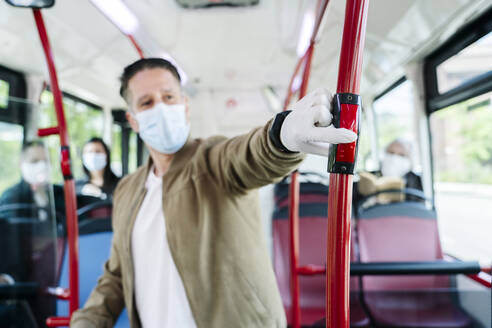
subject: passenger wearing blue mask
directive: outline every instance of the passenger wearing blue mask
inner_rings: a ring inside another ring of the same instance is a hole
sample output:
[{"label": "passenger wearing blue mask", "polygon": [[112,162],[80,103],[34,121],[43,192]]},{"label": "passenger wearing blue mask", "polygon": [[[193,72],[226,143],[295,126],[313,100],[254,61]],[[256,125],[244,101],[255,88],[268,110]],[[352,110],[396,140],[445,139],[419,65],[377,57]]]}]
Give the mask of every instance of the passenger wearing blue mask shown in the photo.
[{"label": "passenger wearing blue mask", "polygon": [[107,199],[111,198],[119,179],[113,172],[110,165],[111,161],[110,150],[101,138],[93,137],[84,144],[82,152],[82,160],[83,168],[86,178],[76,182],[76,190],[78,195],[91,196],[103,199]]},{"label": "passenger wearing blue mask", "polygon": [[149,150],[150,158],[146,164],[120,181],[113,196],[113,240],[111,253],[103,274],[84,307],[72,316],[71,327],[111,327],[126,305],[132,327],[225,327],[286,327],[285,314],[272,267],[259,213],[258,194],[255,189],[280,180],[295,169],[304,160],[304,152],[327,156],[329,143],[347,143],[355,141],[356,134],[345,129],[337,129],[331,123],[330,94],[322,88],[314,91],[292,106],[292,110],[278,114],[264,125],[236,138],[214,137],[203,139],[191,139],[188,101],[182,90],[178,70],[169,62],[158,57],[140,60],[126,67],[122,76],[120,93],[128,105],[127,118],[133,130],[138,133]]}]

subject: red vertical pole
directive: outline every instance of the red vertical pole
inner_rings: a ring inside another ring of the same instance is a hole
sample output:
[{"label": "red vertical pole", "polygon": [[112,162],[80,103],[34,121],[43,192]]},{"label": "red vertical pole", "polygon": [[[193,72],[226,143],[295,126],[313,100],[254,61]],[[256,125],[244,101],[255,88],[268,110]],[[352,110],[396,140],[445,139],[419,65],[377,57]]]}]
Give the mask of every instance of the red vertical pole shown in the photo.
[{"label": "red vertical pole", "polygon": [[297,90],[294,90],[294,82],[295,80],[298,76],[299,71],[302,66],[304,62],[305,55],[299,59],[297,64],[296,65],[294,72],[289,83],[289,87],[288,88],[286,97],[285,98],[283,111],[287,110],[288,107],[290,103],[291,99],[293,95]]},{"label": "red vertical pole", "polygon": [[[301,320],[300,301],[300,290],[298,269],[299,267],[299,190],[298,171],[292,173],[289,192],[289,224],[290,254],[291,292],[292,305],[291,310],[292,319],[291,322],[293,328],[299,328]],[[314,42],[311,43],[304,57],[304,67],[301,85],[299,95],[299,100],[305,96],[307,89],[309,80],[311,63],[314,47]]]},{"label": "red vertical pole", "polygon": [[303,73],[302,82],[298,99],[302,99],[306,94],[311,70],[310,71],[311,66],[312,58],[314,50],[314,41],[311,41],[310,46],[309,46],[305,55],[305,64]]},{"label": "red vertical pole", "polygon": [[299,231],[298,233],[299,225],[299,190],[298,171],[291,173],[291,179],[289,187],[289,225],[290,255],[291,303],[291,324],[292,328],[300,328],[300,319],[301,315],[300,310],[300,294],[299,277],[297,272],[299,256]]},{"label": "red vertical pole", "polygon": [[[326,327],[333,328],[349,328],[350,323],[349,308],[350,236],[351,205],[352,195],[352,174],[331,173],[330,178],[328,220],[327,266],[326,275]],[[359,90],[362,60],[368,8],[369,0],[347,0],[343,35],[339,66],[337,93],[345,93],[358,94]],[[344,127],[356,129],[355,123],[358,115],[350,115],[344,123]],[[355,158],[356,148],[353,143],[343,150],[350,150]],[[349,113],[352,105],[346,105]]]},{"label": "red vertical pole", "polygon": [[33,12],[40,38],[46,58],[54,100],[54,105],[58,124],[57,131],[60,139],[61,151],[61,168],[64,179],[64,190],[66,213],[67,232],[68,240],[69,274],[69,306],[70,316],[79,306],[79,282],[78,259],[78,225],[76,209],[76,204],[75,187],[71,171],[69,145],[69,141],[63,107],[62,94],[58,84],[57,76],[52,52],[41,12],[40,10],[34,9]]}]

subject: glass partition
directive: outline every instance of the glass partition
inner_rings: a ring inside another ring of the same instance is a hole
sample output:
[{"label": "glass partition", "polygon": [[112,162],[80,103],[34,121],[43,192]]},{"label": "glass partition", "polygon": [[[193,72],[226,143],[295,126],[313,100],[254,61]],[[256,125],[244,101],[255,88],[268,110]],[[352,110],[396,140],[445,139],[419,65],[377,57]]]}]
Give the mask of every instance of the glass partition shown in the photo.
[{"label": "glass partition", "polygon": [[[0,152],[2,156],[0,163],[0,307],[0,327],[4,324],[9,327],[43,326],[47,317],[55,312],[55,299],[45,292],[46,288],[56,286],[64,245],[64,229],[65,223],[63,186],[53,185],[50,178],[51,172],[57,170],[58,166],[54,168],[51,164],[48,148],[42,141],[24,142],[24,127],[15,124],[0,122]],[[23,100],[10,99],[10,103],[19,102],[19,108],[25,108],[26,104],[36,109],[36,105],[30,104]]]}]

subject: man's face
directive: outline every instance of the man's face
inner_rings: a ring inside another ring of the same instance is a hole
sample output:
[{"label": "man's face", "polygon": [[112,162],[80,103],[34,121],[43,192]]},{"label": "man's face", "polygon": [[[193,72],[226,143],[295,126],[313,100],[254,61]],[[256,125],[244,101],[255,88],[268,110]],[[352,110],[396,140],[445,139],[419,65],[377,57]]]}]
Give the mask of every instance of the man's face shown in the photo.
[{"label": "man's face", "polygon": [[131,113],[127,112],[126,116],[133,130],[138,133],[139,132],[138,123],[133,115],[143,111],[151,109],[157,104],[161,102],[169,105],[185,103],[187,116],[189,121],[189,111],[187,103],[187,98],[183,95],[179,81],[166,69],[158,68],[142,70],[136,74],[129,80],[128,87],[128,100]]}]

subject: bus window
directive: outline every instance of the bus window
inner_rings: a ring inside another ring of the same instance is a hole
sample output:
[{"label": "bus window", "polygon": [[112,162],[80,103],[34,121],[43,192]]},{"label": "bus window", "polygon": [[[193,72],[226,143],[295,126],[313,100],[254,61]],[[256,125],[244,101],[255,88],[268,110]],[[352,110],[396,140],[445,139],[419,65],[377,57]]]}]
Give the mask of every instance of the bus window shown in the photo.
[{"label": "bus window", "polygon": [[[126,126],[122,128],[121,124],[113,124],[112,137],[111,167],[116,175],[121,176],[130,173],[134,172],[137,168],[137,146],[138,142],[137,135],[130,128]],[[124,146],[128,148],[128,158],[125,159],[123,155],[123,150]],[[127,172],[125,172],[123,162],[123,161],[127,160]],[[124,133],[128,139],[128,144],[124,140],[125,138]],[[125,130],[125,133],[122,131]]]},{"label": "bus window", "polygon": [[8,188],[16,183],[20,180],[20,169],[19,171],[20,156],[23,140],[23,129],[21,125],[13,124],[4,122],[0,122],[0,152],[2,155],[2,159],[0,162],[0,196]]},{"label": "bus window", "polygon": [[129,155],[130,153],[128,166],[129,170],[129,173],[136,171],[138,165],[137,164],[137,145],[138,141],[137,134],[132,131],[130,132],[129,149]]},{"label": "bus window", "polygon": [[0,108],[2,108],[4,109],[8,107],[9,89],[9,83],[3,80],[0,80]]},{"label": "bus window", "polygon": [[430,118],[433,145],[435,202],[440,222],[441,237],[444,251],[461,259],[490,261],[492,254],[490,247],[490,234],[492,223],[492,136],[490,132],[492,124],[492,92],[464,101],[434,113]]},{"label": "bus window", "polygon": [[115,173],[121,176],[134,172],[137,168],[138,164],[139,154],[138,156],[139,142],[137,136],[133,131],[129,125],[126,118],[126,109],[113,109],[112,112],[113,119],[112,136],[112,161],[111,165]]},{"label": "bus window", "polygon": [[[82,166],[81,154],[83,145],[92,137],[103,137],[104,117],[102,110],[96,107],[68,96],[64,96],[63,100],[66,118],[67,122],[70,122],[68,130],[71,143],[71,148],[72,166],[74,177],[77,179],[84,177]],[[56,121],[55,112],[53,108],[53,97],[51,91],[44,91],[41,96],[41,102],[39,118],[40,127],[47,127],[56,125]],[[59,138],[51,137],[44,140],[50,152],[51,165],[54,167],[59,167]],[[53,181],[59,183],[63,182],[60,170],[53,170]]]},{"label": "bus window", "polygon": [[458,53],[437,66],[436,70],[437,76],[437,85],[439,93],[442,94],[469,81],[474,78],[492,71],[492,41],[492,31]]},{"label": "bus window", "polygon": [[377,169],[377,165],[375,166],[371,161],[371,148],[369,136],[369,128],[365,113],[366,112],[362,111],[360,119],[360,132],[358,142],[358,150],[357,167],[356,165],[358,171],[372,171]]},{"label": "bus window", "polygon": [[111,163],[111,167],[114,173],[118,176],[122,176],[123,171],[122,160],[122,145],[121,141],[122,141],[122,131],[121,125],[113,124],[112,128],[112,132]]},{"label": "bus window", "polygon": [[381,96],[375,99],[373,105],[376,121],[378,145],[381,149],[380,154],[384,154],[384,150],[388,144],[399,137],[409,142],[412,146],[411,152],[414,168],[418,170],[420,163],[418,158],[416,130],[414,125],[413,100],[413,90],[411,82],[405,79],[401,79],[392,89]]}]

